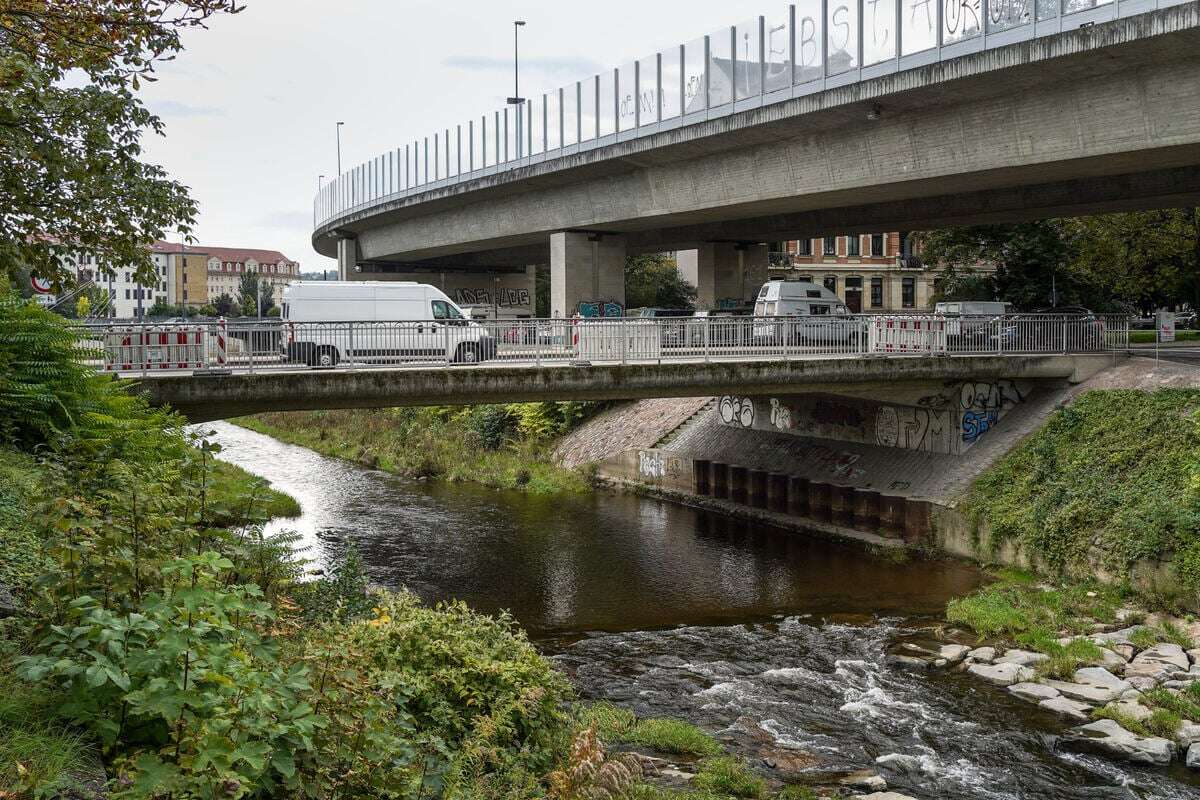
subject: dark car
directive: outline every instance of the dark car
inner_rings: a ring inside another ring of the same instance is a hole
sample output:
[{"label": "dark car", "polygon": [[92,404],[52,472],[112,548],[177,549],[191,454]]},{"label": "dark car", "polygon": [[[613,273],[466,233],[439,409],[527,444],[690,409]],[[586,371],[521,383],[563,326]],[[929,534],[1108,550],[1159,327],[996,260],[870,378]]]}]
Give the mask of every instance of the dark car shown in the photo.
[{"label": "dark car", "polygon": [[1013,314],[1004,318],[1004,328],[1001,335],[1003,348],[1025,352],[1058,352],[1103,350],[1106,342],[1106,323],[1090,310],[1081,306],[1058,306],[1025,313]]}]

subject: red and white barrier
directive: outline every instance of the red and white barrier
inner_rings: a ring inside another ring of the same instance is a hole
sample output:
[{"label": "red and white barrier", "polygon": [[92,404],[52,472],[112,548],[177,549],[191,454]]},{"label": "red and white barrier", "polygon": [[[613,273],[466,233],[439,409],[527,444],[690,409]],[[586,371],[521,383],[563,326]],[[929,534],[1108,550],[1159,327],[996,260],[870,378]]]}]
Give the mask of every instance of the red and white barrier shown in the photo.
[{"label": "red and white barrier", "polygon": [[872,316],[868,331],[868,352],[877,353],[947,353],[946,320],[941,318],[905,316]]},{"label": "red and white barrier", "polygon": [[224,368],[227,363],[227,322],[225,318],[221,317],[218,323],[216,342],[216,360],[218,368]]},{"label": "red and white barrier", "polygon": [[190,369],[199,369],[205,367],[205,330],[198,326],[154,326],[144,327],[127,326],[110,328],[104,334],[105,371],[132,371]]}]

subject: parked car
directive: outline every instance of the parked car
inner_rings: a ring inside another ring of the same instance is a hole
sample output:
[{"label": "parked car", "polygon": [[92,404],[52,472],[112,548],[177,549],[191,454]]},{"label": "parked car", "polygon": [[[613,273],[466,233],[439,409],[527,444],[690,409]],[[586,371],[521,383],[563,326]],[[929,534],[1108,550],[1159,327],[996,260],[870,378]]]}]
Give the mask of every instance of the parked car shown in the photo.
[{"label": "parked car", "polygon": [[1059,306],[1040,309],[1033,312],[1011,315],[1004,318],[1004,327],[999,336],[1004,348],[1033,352],[1056,352],[1064,349],[1079,350],[1102,349],[1105,342],[1106,328],[1105,321],[1083,306]]},{"label": "parked car", "polygon": [[432,358],[457,363],[473,363],[496,357],[496,341],[481,324],[467,319],[460,308],[437,287],[413,282],[361,281],[342,282],[320,281],[292,282],[283,292],[281,320],[286,334],[280,348],[289,361],[329,367],[345,360],[368,363]]},{"label": "parked car", "polygon": [[952,348],[964,344],[981,344],[989,338],[993,339],[999,336],[1000,320],[1010,310],[1011,304],[999,301],[948,301],[935,304],[934,315],[945,319],[945,331],[948,342]]},{"label": "parked car", "polygon": [[809,282],[776,280],[767,282],[760,288],[754,308],[754,321],[751,332],[752,340],[758,344],[843,344],[858,340],[862,333],[862,323],[851,315],[847,307],[835,293],[823,286]]}]

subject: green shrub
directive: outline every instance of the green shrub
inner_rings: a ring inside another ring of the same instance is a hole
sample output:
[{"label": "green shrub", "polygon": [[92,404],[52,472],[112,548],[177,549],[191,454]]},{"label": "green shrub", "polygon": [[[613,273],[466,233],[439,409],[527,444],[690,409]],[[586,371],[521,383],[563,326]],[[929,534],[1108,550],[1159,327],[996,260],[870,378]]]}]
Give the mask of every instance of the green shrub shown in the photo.
[{"label": "green shrub", "polygon": [[516,435],[518,428],[518,420],[508,406],[488,405],[477,407],[471,415],[470,428],[479,438],[485,449],[490,450],[497,450],[505,444]]},{"label": "green shrub", "polygon": [[1176,556],[1177,579],[1194,594],[1200,587],[1200,390],[1165,389],[1150,393],[1132,390],[1090,391],[1078,397],[1072,405],[1055,413],[1041,429],[987,470],[973,485],[964,508],[977,527],[986,522],[991,534],[990,547],[1013,541],[1048,570],[1061,575],[1084,577],[1094,572],[1090,559],[1096,557],[1111,574],[1127,574],[1136,561]]},{"label": "green shrub", "polygon": [[722,752],[720,744],[709,735],[694,725],[680,720],[652,718],[641,720],[623,736],[624,741],[643,746],[665,753],[706,756],[716,755]]},{"label": "green shrub", "polygon": [[693,782],[697,788],[735,797],[744,798],[760,798],[764,796],[766,787],[764,779],[752,773],[742,760],[732,757],[722,756],[703,760]]}]

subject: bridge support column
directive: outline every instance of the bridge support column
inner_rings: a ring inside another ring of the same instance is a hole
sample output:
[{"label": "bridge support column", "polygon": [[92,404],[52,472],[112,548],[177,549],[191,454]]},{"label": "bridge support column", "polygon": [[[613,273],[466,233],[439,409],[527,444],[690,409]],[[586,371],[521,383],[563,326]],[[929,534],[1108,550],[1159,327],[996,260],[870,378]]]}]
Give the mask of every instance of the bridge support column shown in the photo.
[{"label": "bridge support column", "polygon": [[768,252],[766,244],[744,244],[729,242],[705,242],[690,250],[682,250],[677,253],[677,266],[683,278],[697,288],[697,307],[705,309],[732,308],[752,303],[760,286],[766,282],[768,273]]},{"label": "bridge support column", "polygon": [[623,314],[625,302],[624,272],[626,251],[624,237],[580,232],[558,232],[551,235],[551,317],[568,318],[578,312],[585,316],[611,316],[614,311]]},{"label": "bridge support column", "polygon": [[357,240],[352,238],[340,238],[337,242],[337,253],[338,279],[342,281],[351,279],[356,270],[358,254]]}]

